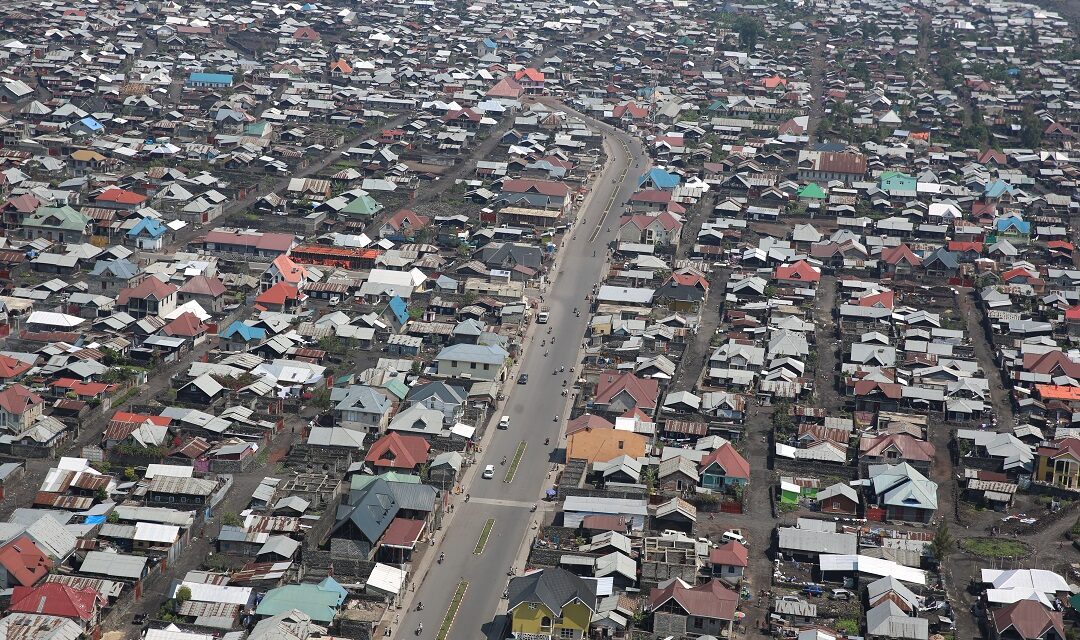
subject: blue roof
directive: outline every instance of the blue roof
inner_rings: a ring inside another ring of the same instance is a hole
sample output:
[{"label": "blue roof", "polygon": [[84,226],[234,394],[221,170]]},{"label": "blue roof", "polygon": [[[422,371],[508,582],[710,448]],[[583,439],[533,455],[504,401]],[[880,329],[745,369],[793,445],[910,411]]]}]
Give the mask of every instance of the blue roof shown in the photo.
[{"label": "blue roof", "polygon": [[995,221],[995,230],[1000,231],[1006,231],[1011,227],[1024,234],[1030,233],[1030,223],[1014,215],[1010,215],[999,219]]},{"label": "blue roof", "polygon": [[213,73],[204,73],[197,72],[189,74],[188,83],[196,83],[217,84],[231,86],[233,82],[233,76],[229,74]]},{"label": "blue roof", "polygon": [[491,49],[496,49],[497,47],[496,43],[489,38],[484,38],[482,42],[485,47]]},{"label": "blue roof", "polygon": [[141,220],[126,234],[130,237],[136,237],[144,232],[152,238],[159,238],[167,232],[167,227],[155,218],[146,217]]},{"label": "blue roof", "polygon": [[84,126],[93,131],[99,131],[104,129],[103,125],[92,117],[88,116],[80,120],[80,121]]},{"label": "blue roof", "polygon": [[246,341],[259,340],[264,339],[266,335],[265,329],[250,326],[236,319],[220,336],[227,339],[235,334],[239,334],[242,339]]},{"label": "blue roof", "polygon": [[670,174],[661,168],[653,168],[641,177],[638,184],[640,186],[650,180],[658,189],[672,189],[678,185],[680,181],[679,175]]},{"label": "blue roof", "polygon": [[1015,190],[1010,184],[1003,180],[995,180],[985,186],[985,193],[987,197],[996,198],[1001,196],[1007,192],[1013,194]]},{"label": "blue roof", "polygon": [[95,524],[101,524],[106,522],[107,518],[105,515],[92,515],[85,518],[84,524],[94,525]]},{"label": "blue roof", "polygon": [[389,307],[394,314],[398,323],[404,325],[409,319],[409,315],[406,303],[400,296],[394,296],[389,302]]}]

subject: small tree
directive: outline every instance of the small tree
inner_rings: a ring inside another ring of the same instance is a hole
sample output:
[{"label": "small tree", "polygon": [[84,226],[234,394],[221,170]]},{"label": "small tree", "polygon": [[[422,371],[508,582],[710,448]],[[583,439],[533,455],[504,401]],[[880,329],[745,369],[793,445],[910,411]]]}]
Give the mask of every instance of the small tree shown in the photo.
[{"label": "small tree", "polygon": [[188,586],[181,586],[177,591],[175,599],[178,604],[182,604],[187,601],[191,599],[192,593]]},{"label": "small tree", "polygon": [[119,522],[120,518],[118,512],[112,510],[107,516],[106,521],[111,524],[115,524]]},{"label": "small tree", "polygon": [[126,467],[123,472],[124,478],[129,481],[134,481],[137,477],[137,473],[133,467]]},{"label": "small tree", "polygon": [[228,526],[242,526],[243,522],[237,514],[232,512],[224,512],[221,517],[222,524]]},{"label": "small tree", "polygon": [[951,535],[946,520],[942,518],[930,546],[931,552],[938,563],[943,562],[955,546],[955,541]]}]

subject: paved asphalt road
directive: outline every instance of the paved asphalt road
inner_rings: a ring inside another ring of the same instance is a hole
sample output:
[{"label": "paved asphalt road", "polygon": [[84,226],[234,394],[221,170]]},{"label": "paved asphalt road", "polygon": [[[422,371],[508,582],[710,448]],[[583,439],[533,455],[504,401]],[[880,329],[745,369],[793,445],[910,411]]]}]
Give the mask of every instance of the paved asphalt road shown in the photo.
[{"label": "paved asphalt road", "polygon": [[[593,194],[585,203],[585,223],[568,240],[557,265],[559,271],[544,300],[551,310],[552,335],[558,338],[555,345],[540,346],[540,341],[550,338],[544,325],[537,325],[518,372],[530,374],[527,385],[513,384],[501,413],[512,418],[509,430],[488,429],[491,435],[465,489],[472,495],[469,503],[458,501],[451,521],[436,543],[447,559],[441,564],[433,563],[394,632],[398,638],[413,637],[419,621],[424,623],[423,639],[435,637],[458,581],[464,579],[469,585],[449,638],[475,640],[479,637],[501,638],[506,618],[495,616],[508,581],[508,571],[531,532],[532,506],[552,483],[549,474],[566,421],[567,405],[561,394],[563,380],[571,378],[570,367],[578,365],[578,352],[589,315],[585,298],[599,280],[606,259],[606,248],[615,235],[618,218],[648,160],[639,142],[631,136],[591,119],[585,120],[603,133],[610,161],[598,180]],[[526,442],[526,449],[514,480],[509,485],[502,481],[520,442]],[[483,554],[474,556],[473,550],[489,518],[496,520]],[[590,239],[613,194],[617,192],[605,225]],[[497,468],[494,479],[481,479],[481,470],[490,463]],[[566,373],[552,375],[556,366],[565,366]],[[417,601],[425,605],[421,612],[414,610]],[[574,317],[573,307],[580,309],[581,317]],[[551,445],[544,446],[545,437],[551,439]],[[506,467],[499,463],[506,456]]]}]

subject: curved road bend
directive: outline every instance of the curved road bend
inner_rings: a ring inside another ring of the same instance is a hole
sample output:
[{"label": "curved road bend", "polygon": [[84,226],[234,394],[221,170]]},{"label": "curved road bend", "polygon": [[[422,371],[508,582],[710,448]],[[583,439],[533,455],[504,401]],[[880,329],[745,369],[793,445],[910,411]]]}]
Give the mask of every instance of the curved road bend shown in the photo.
[{"label": "curved road bend", "polygon": [[[405,600],[408,607],[392,630],[398,639],[412,638],[420,621],[425,627],[420,639],[435,637],[459,579],[469,583],[448,639],[475,640],[479,635],[492,639],[501,638],[506,618],[494,619],[509,578],[508,572],[531,533],[534,514],[529,511],[554,480],[549,475],[566,421],[567,399],[561,396],[563,380],[572,378],[569,369],[579,365],[579,350],[589,316],[586,298],[605,270],[607,246],[615,237],[619,216],[648,160],[641,145],[633,136],[578,113],[550,99],[548,105],[572,113],[602,133],[609,161],[584,202],[585,223],[569,236],[556,264],[558,270],[545,298],[550,311],[552,334],[548,335],[543,324],[533,328],[534,339],[526,343],[517,373],[529,374],[527,385],[511,384],[500,414],[511,418],[510,430],[489,429],[483,453],[466,478],[465,490],[472,495],[469,503],[458,500],[448,524],[436,539],[437,549],[447,556],[441,565],[425,557],[427,569],[415,567],[423,581]],[[508,485],[503,480],[520,442],[527,444],[514,480]],[[481,556],[472,553],[488,518],[496,521]],[[490,463],[497,469],[494,479],[481,479],[481,470]],[[558,337],[555,345],[539,345],[552,336]],[[564,366],[567,372],[553,375],[555,367]],[[598,224],[611,203],[605,223]],[[423,611],[416,611],[416,602],[424,603]],[[580,310],[580,317],[573,316],[574,306]],[[505,455],[506,466],[499,464]]]}]

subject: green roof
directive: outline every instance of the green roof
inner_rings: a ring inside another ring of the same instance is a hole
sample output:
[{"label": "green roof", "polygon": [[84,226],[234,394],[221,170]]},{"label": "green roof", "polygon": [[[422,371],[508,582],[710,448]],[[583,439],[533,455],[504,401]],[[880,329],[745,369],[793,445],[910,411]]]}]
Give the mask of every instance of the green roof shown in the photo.
[{"label": "green roof", "polygon": [[89,217],[67,205],[59,207],[51,207],[43,206],[38,208],[35,212],[24,219],[23,226],[48,228],[70,231],[84,232],[90,221]]},{"label": "green roof", "polygon": [[799,198],[823,199],[826,197],[826,193],[820,186],[815,183],[810,183],[799,189],[798,194]]},{"label": "green roof", "polygon": [[421,480],[419,476],[411,474],[392,471],[389,471],[379,475],[363,475],[359,474],[353,475],[350,484],[350,490],[361,490],[380,478],[388,482],[395,482],[407,484],[420,484]]},{"label": "green roof", "polygon": [[400,399],[404,399],[409,392],[409,388],[400,378],[393,378],[383,384],[383,388],[391,392]]},{"label": "green roof", "polygon": [[256,613],[261,616],[272,616],[296,609],[307,615],[316,622],[328,623],[333,621],[339,608],[347,596],[346,590],[331,577],[328,577],[318,584],[287,585],[270,590],[258,605]]},{"label": "green roof", "polygon": [[368,195],[365,194],[358,197],[341,209],[341,213],[360,216],[373,216],[384,208],[384,207]]}]

